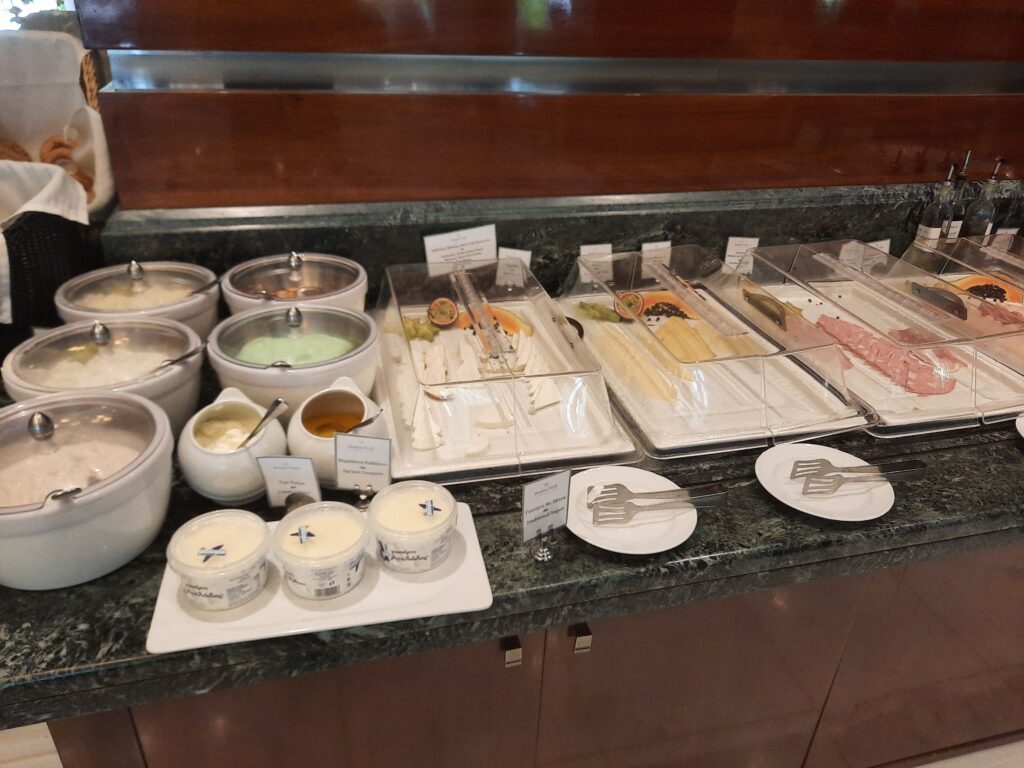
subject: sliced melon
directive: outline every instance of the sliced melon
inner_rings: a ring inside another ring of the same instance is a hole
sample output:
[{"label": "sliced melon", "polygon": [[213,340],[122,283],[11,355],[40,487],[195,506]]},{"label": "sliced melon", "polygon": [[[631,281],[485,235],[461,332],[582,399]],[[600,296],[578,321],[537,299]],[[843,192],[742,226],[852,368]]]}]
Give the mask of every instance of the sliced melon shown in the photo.
[{"label": "sliced melon", "polygon": [[670,291],[654,291],[643,294],[643,309],[645,313],[652,307],[658,304],[669,304],[678,308],[691,318],[697,319],[698,315],[691,308],[680,300],[675,294]]},{"label": "sliced melon", "polygon": [[953,284],[982,298],[1000,301],[1007,301],[1018,303],[1022,301],[1022,292],[1009,283],[1001,280],[975,274],[956,280]]},{"label": "sliced melon", "polygon": [[[511,311],[487,305],[486,310],[492,325],[497,322],[500,328],[511,335],[521,333],[527,336],[533,336],[533,326]],[[467,329],[473,326],[469,314],[461,311],[455,324],[455,328]]]}]

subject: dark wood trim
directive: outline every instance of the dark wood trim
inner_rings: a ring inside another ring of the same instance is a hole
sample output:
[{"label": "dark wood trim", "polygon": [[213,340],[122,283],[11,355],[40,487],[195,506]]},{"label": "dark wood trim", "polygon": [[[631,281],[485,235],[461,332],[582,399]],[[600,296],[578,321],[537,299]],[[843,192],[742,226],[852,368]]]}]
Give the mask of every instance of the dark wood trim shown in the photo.
[{"label": "dark wood trim", "polygon": [[848,0],[832,3],[797,0],[646,0],[632,3],[616,0],[535,1],[449,0],[434,3],[297,0],[286,2],[222,0],[213,3],[196,0],[79,0],[77,6],[87,46],[98,48],[301,51],[557,56],[938,61],[1024,59],[1024,7],[1016,0],[989,0],[984,3],[966,3],[955,0]]},{"label": "dark wood trim", "polygon": [[129,709],[120,709],[112,711],[66,719],[50,721],[48,727],[64,768],[147,768]]},{"label": "dark wood trim", "polygon": [[101,103],[121,204],[128,208],[285,204],[672,192],[693,190],[923,182],[938,180],[968,146],[974,149],[973,169],[982,169],[1019,146],[1024,116],[1024,95],[997,96],[905,95],[603,95],[539,96],[517,95],[392,95],[279,92],[115,92],[102,94]]}]

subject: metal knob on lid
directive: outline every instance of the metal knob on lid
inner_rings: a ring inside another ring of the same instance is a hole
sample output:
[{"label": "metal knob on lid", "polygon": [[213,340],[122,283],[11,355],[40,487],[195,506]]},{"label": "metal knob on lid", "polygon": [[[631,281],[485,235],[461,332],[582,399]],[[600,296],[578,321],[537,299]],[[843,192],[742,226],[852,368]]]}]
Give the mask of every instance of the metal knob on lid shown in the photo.
[{"label": "metal knob on lid", "polygon": [[143,279],[144,275],[143,266],[135,260],[131,260],[127,269],[127,273],[131,280],[136,281]]},{"label": "metal knob on lid", "polygon": [[293,328],[298,327],[302,324],[303,319],[302,314],[298,307],[292,306],[287,310],[286,319],[288,326]]},{"label": "metal knob on lid", "polygon": [[52,438],[55,429],[52,419],[46,414],[42,412],[34,412],[30,417],[28,425],[28,432],[33,439],[42,441]]},{"label": "metal knob on lid", "polygon": [[302,255],[292,251],[288,259],[289,267],[294,273],[301,268],[303,261]]},{"label": "metal knob on lid", "polygon": [[106,325],[99,322],[95,322],[90,331],[90,337],[93,343],[102,346],[107,344],[110,342],[111,338],[110,332]]}]

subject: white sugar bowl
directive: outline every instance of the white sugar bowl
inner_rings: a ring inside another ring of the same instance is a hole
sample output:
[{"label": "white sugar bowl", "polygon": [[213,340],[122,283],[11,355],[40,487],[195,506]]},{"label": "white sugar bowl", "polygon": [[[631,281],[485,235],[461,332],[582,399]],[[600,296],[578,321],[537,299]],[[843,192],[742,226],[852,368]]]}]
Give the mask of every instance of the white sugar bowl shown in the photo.
[{"label": "white sugar bowl", "polygon": [[[386,425],[381,417],[381,409],[375,402],[365,395],[351,377],[339,377],[328,387],[310,396],[296,409],[289,423],[287,434],[289,451],[292,455],[312,458],[319,482],[327,487],[336,487],[335,434],[342,433],[370,437],[386,437]],[[368,423],[353,430],[352,427],[372,419]]]},{"label": "white sugar bowl", "polygon": [[266,412],[265,408],[255,403],[238,389],[229,387],[223,390],[213,403],[200,410],[188,421],[179,438],[177,454],[182,471],[189,486],[204,496],[227,505],[242,504],[253,501],[264,492],[264,481],[257,462],[257,457],[286,455],[287,445],[284,429],[276,417],[267,423],[249,445],[242,449],[237,447],[254,428]]}]

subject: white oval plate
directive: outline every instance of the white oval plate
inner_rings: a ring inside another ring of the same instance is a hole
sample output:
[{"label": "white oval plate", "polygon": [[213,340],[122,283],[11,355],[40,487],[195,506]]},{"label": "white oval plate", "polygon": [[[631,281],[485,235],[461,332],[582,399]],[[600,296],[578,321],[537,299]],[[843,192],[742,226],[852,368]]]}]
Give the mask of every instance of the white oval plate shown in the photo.
[{"label": "white oval plate", "polygon": [[1024,437],[1024,415],[1017,417],[1015,423],[1016,429],[1021,436]]},{"label": "white oval plate", "polygon": [[875,519],[887,513],[894,504],[895,498],[892,484],[887,481],[872,483],[848,483],[831,496],[806,496],[802,494],[803,479],[790,479],[793,462],[797,460],[825,458],[837,466],[863,466],[869,463],[843,451],[810,443],[792,443],[772,447],[759,456],[755,464],[755,473],[762,486],[779,501],[799,511],[824,519],[846,522],[859,522]]},{"label": "white oval plate", "polygon": [[592,511],[586,505],[587,488],[594,485],[620,483],[637,492],[672,490],[680,487],[667,479],[654,473],[630,467],[606,466],[582,471],[572,477],[570,483],[567,528],[581,539],[597,547],[616,553],[638,555],[654,554],[675,548],[687,540],[695,530],[698,514],[692,506],[681,503],[680,510],[637,515],[626,525],[593,526]]}]

